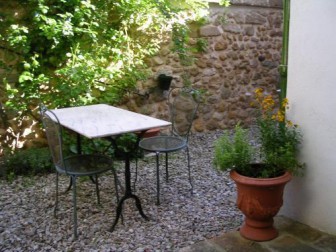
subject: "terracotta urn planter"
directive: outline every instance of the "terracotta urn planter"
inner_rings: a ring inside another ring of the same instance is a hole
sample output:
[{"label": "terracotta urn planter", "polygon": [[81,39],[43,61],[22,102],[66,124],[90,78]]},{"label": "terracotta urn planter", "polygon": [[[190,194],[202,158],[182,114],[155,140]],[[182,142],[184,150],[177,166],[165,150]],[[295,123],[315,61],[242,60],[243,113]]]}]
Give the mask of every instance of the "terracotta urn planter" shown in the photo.
[{"label": "terracotta urn planter", "polygon": [[278,212],[283,204],[283,193],[286,183],[290,181],[293,176],[287,172],[281,176],[273,178],[252,178],[240,175],[236,171],[232,170],[230,173],[231,178],[235,181],[237,188],[237,206],[242,211],[245,216],[244,223],[240,229],[240,234],[245,238],[256,241],[266,241],[274,239],[278,236],[278,232],[273,225],[273,218]]},{"label": "terracotta urn planter", "polygon": [[160,128],[153,128],[148,130],[144,133],[143,138],[145,138],[157,136],[160,132]]}]

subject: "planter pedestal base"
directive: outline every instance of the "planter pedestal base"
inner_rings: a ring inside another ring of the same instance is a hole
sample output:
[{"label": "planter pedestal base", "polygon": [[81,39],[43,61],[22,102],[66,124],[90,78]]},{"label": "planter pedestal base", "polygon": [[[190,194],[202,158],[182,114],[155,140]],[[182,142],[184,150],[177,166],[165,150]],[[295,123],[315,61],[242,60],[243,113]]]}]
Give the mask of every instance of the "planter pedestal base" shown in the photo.
[{"label": "planter pedestal base", "polygon": [[273,218],[269,220],[258,221],[250,219],[246,217],[243,226],[241,227],[239,231],[241,235],[242,236],[250,240],[257,241],[268,241],[273,239],[277,237],[278,235],[278,231],[274,228],[273,223]]},{"label": "planter pedestal base", "polygon": [[273,218],[278,213],[283,203],[283,193],[285,185],[290,180],[292,176],[287,172],[278,177],[270,178],[252,178],[243,176],[232,170],[230,173],[231,178],[234,180],[237,186],[237,206],[242,211],[245,216],[245,221],[240,230],[240,234],[247,239],[257,241],[266,241],[271,240],[277,237],[278,233],[273,224]]}]

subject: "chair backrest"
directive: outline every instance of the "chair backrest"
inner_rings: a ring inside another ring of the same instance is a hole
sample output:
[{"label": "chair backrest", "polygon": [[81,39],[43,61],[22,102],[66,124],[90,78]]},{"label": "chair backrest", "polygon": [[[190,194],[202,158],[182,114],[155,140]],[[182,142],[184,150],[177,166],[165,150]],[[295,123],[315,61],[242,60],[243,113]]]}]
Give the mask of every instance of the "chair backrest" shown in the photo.
[{"label": "chair backrest", "polygon": [[61,126],[57,117],[52,111],[47,109],[44,105],[40,105],[40,110],[42,122],[45,130],[48,143],[51,155],[56,169],[65,171],[66,173],[66,167],[64,166],[63,153],[62,127]]},{"label": "chair backrest", "polygon": [[176,136],[185,137],[188,141],[189,134],[199,106],[200,102],[197,96],[197,92],[193,89],[184,87],[182,88],[173,88],[170,92],[168,98],[168,102],[170,110],[170,120],[172,124],[172,134]]}]

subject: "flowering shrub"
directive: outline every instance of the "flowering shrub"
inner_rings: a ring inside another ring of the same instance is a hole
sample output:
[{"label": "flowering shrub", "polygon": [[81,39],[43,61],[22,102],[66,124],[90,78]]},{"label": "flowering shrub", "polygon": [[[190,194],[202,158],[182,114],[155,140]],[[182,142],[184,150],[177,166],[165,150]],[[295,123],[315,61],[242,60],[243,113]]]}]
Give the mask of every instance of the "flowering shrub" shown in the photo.
[{"label": "flowering shrub", "polygon": [[286,97],[278,107],[272,95],[265,95],[262,89],[258,87],[255,91],[256,104],[261,114],[260,115],[257,122],[260,130],[260,138],[261,148],[260,152],[261,156],[261,162],[265,164],[266,168],[263,168],[260,175],[262,177],[274,177],[279,175],[286,171],[293,173],[293,175],[300,175],[302,172],[303,164],[297,160],[297,155],[299,144],[301,143],[302,137],[298,125],[294,125],[290,120],[286,119],[285,113],[288,108],[288,100]]},{"label": "flowering shrub", "polygon": [[[259,129],[258,140],[259,144],[256,146],[251,146],[249,142],[248,131],[242,128],[239,124],[235,127],[233,136],[226,131],[216,142],[215,145],[214,164],[222,170],[227,170],[234,169],[242,175],[250,177],[261,178],[269,178],[276,177],[288,171],[294,175],[302,175],[304,165],[297,160],[297,153],[302,137],[298,126],[293,124],[290,120],[286,119],[285,113],[288,108],[288,100],[284,99],[279,106],[272,95],[265,95],[262,89],[259,88],[255,90],[255,101],[251,104],[257,108],[260,113],[257,120],[257,125]],[[251,165],[257,162],[261,165]],[[257,152],[260,156],[256,157]]]}]

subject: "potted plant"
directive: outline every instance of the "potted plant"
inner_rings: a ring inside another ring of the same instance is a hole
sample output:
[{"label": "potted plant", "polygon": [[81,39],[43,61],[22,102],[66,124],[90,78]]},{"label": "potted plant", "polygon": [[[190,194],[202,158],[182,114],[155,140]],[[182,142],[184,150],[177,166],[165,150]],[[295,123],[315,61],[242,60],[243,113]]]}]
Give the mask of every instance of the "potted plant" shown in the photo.
[{"label": "potted plant", "polygon": [[273,225],[273,218],[279,211],[283,203],[283,192],[285,185],[292,177],[292,175],[302,175],[304,166],[297,158],[297,154],[302,138],[299,128],[290,121],[285,118],[285,112],[288,107],[288,100],[284,99],[278,108],[272,95],[265,95],[262,89],[256,89],[255,94],[256,99],[253,104],[258,107],[259,115],[257,119],[257,144],[253,146],[250,144],[249,131],[237,124],[232,135],[227,131],[215,142],[214,163],[217,168],[224,171],[230,171],[230,177],[235,181],[237,188],[237,206],[242,211],[245,216],[245,220],[240,230],[240,234],[247,239],[258,241],[265,241],[273,239],[279,234]]}]

